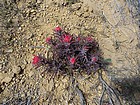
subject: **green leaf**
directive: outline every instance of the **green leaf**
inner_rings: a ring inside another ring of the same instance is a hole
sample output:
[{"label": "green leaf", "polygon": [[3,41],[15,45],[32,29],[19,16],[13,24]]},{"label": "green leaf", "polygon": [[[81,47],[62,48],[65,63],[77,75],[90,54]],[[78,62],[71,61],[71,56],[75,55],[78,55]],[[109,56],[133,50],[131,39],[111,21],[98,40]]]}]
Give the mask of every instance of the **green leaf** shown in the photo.
[{"label": "green leaf", "polygon": [[52,47],[48,46],[47,45],[46,50],[48,50]]},{"label": "green leaf", "polygon": [[50,34],[46,34],[46,38],[48,35]]},{"label": "green leaf", "polygon": [[104,60],[104,61],[108,63],[111,63],[113,61],[109,58]]}]

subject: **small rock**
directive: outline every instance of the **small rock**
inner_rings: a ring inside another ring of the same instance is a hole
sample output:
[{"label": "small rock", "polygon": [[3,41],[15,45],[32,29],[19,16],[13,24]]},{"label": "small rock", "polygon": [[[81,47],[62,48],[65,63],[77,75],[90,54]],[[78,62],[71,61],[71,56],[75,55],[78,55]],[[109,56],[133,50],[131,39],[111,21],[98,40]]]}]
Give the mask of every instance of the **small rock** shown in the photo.
[{"label": "small rock", "polygon": [[23,60],[23,64],[25,65],[29,63],[28,62],[27,60]]},{"label": "small rock", "polygon": [[26,69],[30,71],[32,68],[33,67],[31,63],[29,63],[26,65]]},{"label": "small rock", "polygon": [[26,67],[26,66],[27,65],[23,64],[20,66],[23,71]]},{"label": "small rock", "polygon": [[36,11],[34,10],[33,8],[30,12],[32,13]]},{"label": "small rock", "polygon": [[83,15],[84,19],[85,18],[89,17],[89,13],[87,12],[86,11]]},{"label": "small rock", "polygon": [[3,73],[0,73],[0,82],[4,77]]},{"label": "small rock", "polygon": [[33,37],[33,34],[29,34],[25,36],[25,39],[29,39]]},{"label": "small rock", "polygon": [[67,83],[68,79],[68,77],[67,79],[66,77],[62,79],[62,82]]},{"label": "small rock", "polygon": [[15,66],[12,68],[12,72],[16,74],[19,74],[21,72],[21,68],[19,66]]},{"label": "small rock", "polygon": [[25,95],[24,93],[20,95],[22,96],[20,97],[23,97],[24,99]]},{"label": "small rock", "polygon": [[32,77],[34,74],[33,70],[32,72],[31,70],[28,75],[30,76],[28,77]]},{"label": "small rock", "polygon": [[35,17],[31,20],[37,20],[37,17]]},{"label": "small rock", "polygon": [[7,102],[7,98],[5,98],[4,97],[3,102]]},{"label": "small rock", "polygon": [[12,53],[13,51],[13,49],[10,49],[6,50],[6,53]]},{"label": "small rock", "polygon": [[75,3],[77,4],[73,4],[72,7],[73,10],[79,10],[81,7],[81,3]]},{"label": "small rock", "polygon": [[20,30],[23,28],[19,27],[19,31]]},{"label": "small rock", "polygon": [[37,2],[39,5],[42,1],[43,0],[37,0]]},{"label": "small rock", "polygon": [[20,82],[20,83],[24,84],[25,82],[26,81],[22,79]]},{"label": "small rock", "polygon": [[2,83],[5,82],[5,83],[9,83],[12,79],[12,77],[7,75],[2,81]]},{"label": "small rock", "polygon": [[85,12],[87,12],[89,10],[88,7],[84,7],[83,10]]},{"label": "small rock", "polygon": [[24,27],[26,25],[22,24],[21,27]]},{"label": "small rock", "polygon": [[3,65],[1,63],[0,66],[0,71],[2,69]]},{"label": "small rock", "polygon": [[3,92],[3,94],[10,95],[10,92],[8,88],[5,88]]},{"label": "small rock", "polygon": [[76,11],[76,15],[80,17],[82,16],[83,12],[80,11]]}]

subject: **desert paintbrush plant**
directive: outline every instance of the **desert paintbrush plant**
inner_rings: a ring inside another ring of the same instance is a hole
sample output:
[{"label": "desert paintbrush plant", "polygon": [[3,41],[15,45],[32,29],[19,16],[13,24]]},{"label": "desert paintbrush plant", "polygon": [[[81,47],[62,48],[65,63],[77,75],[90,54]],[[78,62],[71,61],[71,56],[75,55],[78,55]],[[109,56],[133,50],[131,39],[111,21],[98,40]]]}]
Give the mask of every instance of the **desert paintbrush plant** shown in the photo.
[{"label": "desert paintbrush plant", "polygon": [[49,37],[46,38],[47,47],[48,46],[50,46],[50,48],[46,57],[39,55],[37,56],[35,55],[32,62],[36,67],[45,66],[47,72],[59,73],[66,74],[70,74],[74,72],[84,72],[88,74],[89,74],[93,72],[95,73],[96,72],[100,69],[104,67],[101,56],[98,43],[90,36],[85,37],[80,35],[79,36],[73,35],[64,31],[59,27],[56,27],[54,30],[53,36]]},{"label": "desert paintbrush plant", "polygon": [[[99,105],[103,105],[103,103],[105,90],[108,95],[109,99],[109,104],[113,105],[115,104],[111,104],[115,102],[119,103],[116,105],[121,105],[120,101],[117,95],[113,89],[113,88],[108,85],[107,83],[102,77],[101,71],[98,70],[102,70],[106,69],[104,68],[110,59],[104,60],[102,59],[101,54],[98,43],[90,36],[85,37],[80,35],[79,36],[73,35],[70,34],[70,33],[63,31],[60,27],[56,27],[54,30],[53,36],[49,37],[46,38],[46,42],[50,49],[49,50],[47,53],[47,57],[39,55],[37,56],[35,55],[32,62],[34,66],[38,67],[42,66],[46,68],[45,69],[43,72],[45,71],[53,74],[51,75],[53,76],[57,74],[70,74],[73,79],[73,73],[76,72],[91,74],[91,73],[95,73],[97,72],[99,76],[99,81],[102,83],[103,93],[100,98],[99,103]],[[81,98],[82,100],[85,98]],[[82,97],[84,97],[83,94]]]}]

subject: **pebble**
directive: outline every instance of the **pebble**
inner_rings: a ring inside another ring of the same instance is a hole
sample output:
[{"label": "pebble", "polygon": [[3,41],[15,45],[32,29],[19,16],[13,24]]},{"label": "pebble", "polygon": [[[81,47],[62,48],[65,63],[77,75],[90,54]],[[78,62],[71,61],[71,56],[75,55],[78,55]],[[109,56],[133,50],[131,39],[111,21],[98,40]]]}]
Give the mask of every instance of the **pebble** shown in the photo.
[{"label": "pebble", "polygon": [[13,49],[10,49],[6,50],[6,53],[12,53],[13,51]]},{"label": "pebble", "polygon": [[85,18],[89,17],[89,13],[87,12],[86,11],[83,15],[84,19]]},{"label": "pebble", "polygon": [[5,88],[3,92],[3,94],[9,95],[10,93],[9,89],[7,88]]},{"label": "pebble", "polygon": [[23,97],[24,99],[25,95],[24,93],[20,95],[22,96],[20,97]]},{"label": "pebble", "polygon": [[29,72],[32,68],[33,67],[32,64],[30,64],[30,63],[26,65],[26,70],[29,70]]},{"label": "pebble", "polygon": [[12,76],[7,75],[1,82],[4,83],[2,82],[8,83],[12,80]]},{"label": "pebble", "polygon": [[32,13],[36,11],[34,10],[33,8],[30,12]]},{"label": "pebble", "polygon": [[24,64],[21,65],[22,70],[26,68],[26,65]]},{"label": "pebble", "polygon": [[22,24],[21,27],[24,27],[26,25]]},{"label": "pebble", "polygon": [[31,70],[28,75],[30,76],[28,77],[32,77],[34,74],[33,70],[32,72]]},{"label": "pebble", "polygon": [[37,20],[37,17],[35,17],[31,20]]},{"label": "pebble", "polygon": [[0,81],[4,78],[3,73],[0,73]]},{"label": "pebble", "polygon": [[20,83],[24,84],[25,82],[26,81],[22,79],[20,82]]},{"label": "pebble", "polygon": [[73,4],[72,7],[73,10],[79,10],[81,7],[81,3],[75,3],[77,4]]},{"label": "pebble", "polygon": [[2,69],[3,65],[1,63],[0,66],[0,71]]},{"label": "pebble", "polygon": [[29,63],[28,62],[27,60],[23,60],[23,64],[25,65]]},{"label": "pebble", "polygon": [[27,39],[29,39],[33,37],[33,34],[29,34],[24,37]]},{"label": "pebble", "polygon": [[84,7],[83,10],[85,12],[87,12],[89,10],[88,7]]},{"label": "pebble", "polygon": [[19,74],[21,72],[21,68],[19,66],[15,66],[12,68],[12,72],[16,74]]},{"label": "pebble", "polygon": [[75,11],[77,12],[75,14],[80,17],[81,15],[82,17],[83,12],[79,11]]},{"label": "pebble", "polygon": [[39,5],[42,1],[43,0],[37,0],[37,2]]},{"label": "pebble", "polygon": [[19,31],[20,30],[23,28],[19,27]]}]

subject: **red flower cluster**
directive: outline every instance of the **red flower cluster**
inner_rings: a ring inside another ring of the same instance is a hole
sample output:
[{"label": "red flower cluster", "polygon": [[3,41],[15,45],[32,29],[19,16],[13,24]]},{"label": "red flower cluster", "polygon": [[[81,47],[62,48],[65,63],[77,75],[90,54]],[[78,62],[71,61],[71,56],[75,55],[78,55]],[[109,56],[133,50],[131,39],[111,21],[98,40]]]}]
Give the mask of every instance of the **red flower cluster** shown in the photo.
[{"label": "red flower cluster", "polygon": [[59,26],[54,29],[55,32],[59,32],[62,31],[61,26],[60,28]]},{"label": "red flower cluster", "polygon": [[74,58],[73,56],[71,59],[70,57],[70,62],[72,65],[75,64],[76,60],[75,56]]},{"label": "red flower cluster", "polygon": [[70,43],[71,39],[72,41],[72,36],[70,35],[68,35],[64,34],[63,37],[63,42]]},{"label": "red flower cluster", "polygon": [[72,73],[75,70],[85,71],[89,73],[90,73],[97,70],[101,67],[102,63],[101,62],[101,57],[99,57],[99,50],[98,45],[92,37],[88,36],[89,37],[79,36],[75,36],[68,33],[62,30],[59,26],[54,29],[54,36],[46,38],[46,42],[49,44],[50,48],[50,50],[47,56],[50,58],[46,58],[41,56],[34,56],[32,64],[39,66],[44,65],[42,66],[47,65],[47,66],[46,70],[50,70],[50,72],[54,71],[55,72],[63,72],[67,73],[68,70],[66,69],[72,69]]},{"label": "red flower cluster", "polygon": [[97,62],[98,61],[97,57],[92,57],[91,61],[92,59],[92,62]]},{"label": "red flower cluster", "polygon": [[86,41],[91,42],[93,41],[93,38],[89,37],[88,38],[87,36]]},{"label": "red flower cluster", "polygon": [[34,56],[32,64],[35,65],[37,65],[40,61],[40,57],[35,55]]},{"label": "red flower cluster", "polygon": [[46,42],[49,43],[51,42],[51,37],[47,37],[49,38],[46,38]]},{"label": "red flower cluster", "polygon": [[80,41],[82,39],[79,37],[75,40]]}]

